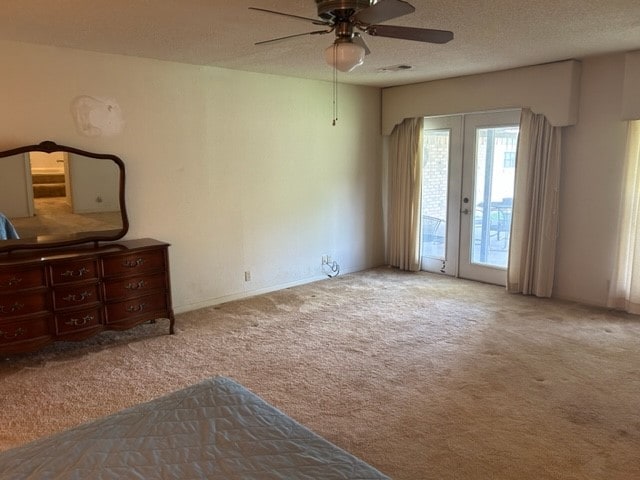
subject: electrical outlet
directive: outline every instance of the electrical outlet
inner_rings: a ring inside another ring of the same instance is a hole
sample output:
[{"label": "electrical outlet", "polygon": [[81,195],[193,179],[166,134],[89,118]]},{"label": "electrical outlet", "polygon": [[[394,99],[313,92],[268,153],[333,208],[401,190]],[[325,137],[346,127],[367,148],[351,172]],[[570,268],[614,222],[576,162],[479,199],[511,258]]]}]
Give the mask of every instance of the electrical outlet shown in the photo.
[{"label": "electrical outlet", "polygon": [[249,271],[245,271],[244,274],[245,281],[247,282],[251,281],[251,272]]},{"label": "electrical outlet", "polygon": [[321,260],[321,265],[325,265],[328,264],[328,255],[322,255]]}]

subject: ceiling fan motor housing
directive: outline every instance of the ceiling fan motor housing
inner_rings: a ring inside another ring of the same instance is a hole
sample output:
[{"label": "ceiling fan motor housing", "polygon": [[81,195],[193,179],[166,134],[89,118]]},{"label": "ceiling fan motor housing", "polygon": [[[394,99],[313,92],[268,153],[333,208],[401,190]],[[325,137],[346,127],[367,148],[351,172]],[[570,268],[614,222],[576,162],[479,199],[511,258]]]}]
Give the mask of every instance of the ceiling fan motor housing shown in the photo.
[{"label": "ceiling fan motor housing", "polygon": [[367,8],[376,3],[377,0],[315,0],[317,5],[318,16],[327,21],[341,20],[345,20],[358,11],[362,9]]}]

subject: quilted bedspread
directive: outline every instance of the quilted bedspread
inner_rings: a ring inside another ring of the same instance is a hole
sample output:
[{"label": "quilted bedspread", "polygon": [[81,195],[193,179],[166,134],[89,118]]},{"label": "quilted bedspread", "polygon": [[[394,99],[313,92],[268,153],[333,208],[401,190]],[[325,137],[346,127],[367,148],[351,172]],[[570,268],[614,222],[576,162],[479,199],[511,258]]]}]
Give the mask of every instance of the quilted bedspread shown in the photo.
[{"label": "quilted bedspread", "polygon": [[187,388],[60,433],[33,442],[23,446],[0,453],[0,479],[225,479],[262,480],[305,479],[389,479],[385,475],[299,424],[233,380],[223,377],[216,377]]}]

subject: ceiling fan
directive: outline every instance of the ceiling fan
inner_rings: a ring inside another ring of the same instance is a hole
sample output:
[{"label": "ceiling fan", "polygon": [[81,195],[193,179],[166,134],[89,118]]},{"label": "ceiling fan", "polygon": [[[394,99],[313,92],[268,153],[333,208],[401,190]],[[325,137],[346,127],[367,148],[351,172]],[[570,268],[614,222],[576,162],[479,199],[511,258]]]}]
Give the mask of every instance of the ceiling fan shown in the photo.
[{"label": "ceiling fan", "polygon": [[324,27],[323,29],[285,36],[255,43],[256,45],[267,44],[283,40],[309,35],[321,35],[335,32],[335,42],[325,50],[325,59],[329,65],[343,72],[349,72],[363,63],[365,57],[370,51],[360,33],[363,32],[369,35],[430,43],[443,44],[452,40],[454,35],[451,31],[387,25],[380,25],[380,23],[414,12],[416,8],[404,0],[315,0],[317,6],[318,18],[311,18],[255,7],[249,7],[250,9],[279,15],[310,22],[314,25]]}]

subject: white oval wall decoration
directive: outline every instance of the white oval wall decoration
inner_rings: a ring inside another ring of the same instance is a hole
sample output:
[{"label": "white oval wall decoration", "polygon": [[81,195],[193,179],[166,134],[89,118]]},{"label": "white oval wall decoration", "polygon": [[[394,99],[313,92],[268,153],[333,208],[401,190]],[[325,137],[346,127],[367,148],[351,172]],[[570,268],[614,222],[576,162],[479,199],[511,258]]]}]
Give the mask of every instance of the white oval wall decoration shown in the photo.
[{"label": "white oval wall decoration", "polygon": [[72,113],[78,130],[82,135],[89,136],[113,136],[118,134],[122,131],[124,123],[120,106],[114,100],[99,98],[88,96],[78,96],[72,103]]}]

